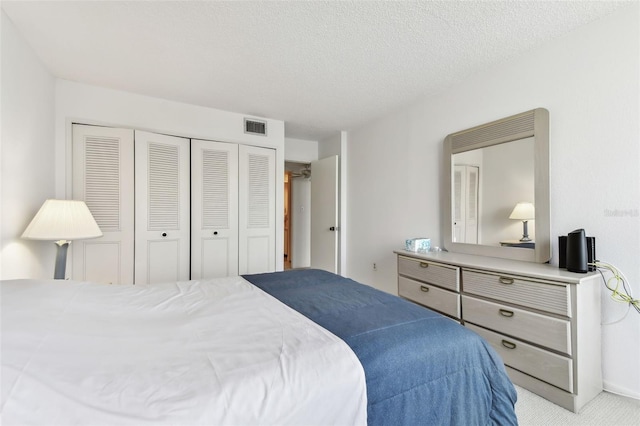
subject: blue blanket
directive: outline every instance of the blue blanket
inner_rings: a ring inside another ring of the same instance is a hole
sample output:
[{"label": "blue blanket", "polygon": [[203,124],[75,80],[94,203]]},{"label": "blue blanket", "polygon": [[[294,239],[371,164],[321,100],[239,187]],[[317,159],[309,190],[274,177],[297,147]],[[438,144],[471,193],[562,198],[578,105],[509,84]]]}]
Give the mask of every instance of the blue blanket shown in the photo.
[{"label": "blue blanket", "polygon": [[502,361],[485,341],[475,333],[437,313],[376,289],[325,271],[315,270],[294,270],[267,274],[245,275],[245,279],[304,315],[342,339],[350,346],[362,364],[365,372],[368,402],[368,425],[516,425],[517,421],[514,410],[516,392],[504,369]]}]

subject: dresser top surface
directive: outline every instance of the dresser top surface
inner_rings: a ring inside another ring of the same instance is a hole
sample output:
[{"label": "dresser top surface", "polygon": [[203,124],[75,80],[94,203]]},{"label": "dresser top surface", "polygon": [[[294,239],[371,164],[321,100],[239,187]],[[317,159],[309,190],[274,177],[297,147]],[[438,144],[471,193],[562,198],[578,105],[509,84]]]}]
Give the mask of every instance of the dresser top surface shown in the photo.
[{"label": "dresser top surface", "polygon": [[396,250],[393,252],[399,255],[438,262],[463,267],[487,270],[500,273],[523,275],[544,279],[558,281],[573,283],[578,283],[585,279],[596,276],[598,272],[580,273],[573,273],[548,264],[542,264],[483,256],[446,252],[439,252],[419,253],[403,250]]}]

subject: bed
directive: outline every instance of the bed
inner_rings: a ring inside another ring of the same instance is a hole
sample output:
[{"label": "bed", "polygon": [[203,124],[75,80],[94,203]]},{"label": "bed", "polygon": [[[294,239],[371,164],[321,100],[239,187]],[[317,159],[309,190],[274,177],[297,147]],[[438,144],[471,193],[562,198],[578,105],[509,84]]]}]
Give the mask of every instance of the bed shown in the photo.
[{"label": "bed", "polygon": [[88,282],[23,280],[2,282],[2,424],[235,424],[383,425],[388,424],[517,424],[514,409],[516,394],[499,358],[480,337],[451,320],[399,298],[327,272],[316,270],[298,270],[229,278],[150,285],[102,285]]}]

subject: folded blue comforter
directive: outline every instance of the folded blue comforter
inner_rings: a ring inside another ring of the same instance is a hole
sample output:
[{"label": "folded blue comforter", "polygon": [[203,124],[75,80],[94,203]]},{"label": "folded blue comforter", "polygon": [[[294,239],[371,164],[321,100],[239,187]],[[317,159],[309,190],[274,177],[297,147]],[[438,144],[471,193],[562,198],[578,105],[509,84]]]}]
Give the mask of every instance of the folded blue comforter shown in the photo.
[{"label": "folded blue comforter", "polygon": [[365,371],[368,402],[368,425],[516,425],[517,421],[514,409],[516,391],[506,373],[502,362],[487,342],[475,333],[437,313],[376,289],[325,271],[317,270],[293,270],[289,271],[243,276],[250,282],[309,318],[345,341],[358,357]]}]

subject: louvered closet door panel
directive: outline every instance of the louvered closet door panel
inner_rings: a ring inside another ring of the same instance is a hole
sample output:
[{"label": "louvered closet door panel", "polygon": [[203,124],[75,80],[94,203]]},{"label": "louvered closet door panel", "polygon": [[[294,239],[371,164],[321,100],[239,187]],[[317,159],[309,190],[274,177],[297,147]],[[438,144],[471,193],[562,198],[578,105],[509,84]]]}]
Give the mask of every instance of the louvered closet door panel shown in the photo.
[{"label": "louvered closet door panel", "polygon": [[475,166],[466,166],[466,178],[467,182],[466,189],[466,197],[467,201],[465,209],[466,218],[465,223],[465,233],[466,243],[477,244],[478,242],[478,212],[479,208],[478,204],[479,174],[479,168]]},{"label": "louvered closet door panel", "polygon": [[189,139],[144,132],[135,130],[135,188],[136,192],[135,211],[135,284],[172,282],[190,279],[189,241],[190,237],[190,143]]},{"label": "louvered closet door panel", "polygon": [[191,140],[191,200],[192,204],[191,217],[191,279],[205,279],[238,275],[238,145],[211,141]]},{"label": "louvered closet door panel", "polygon": [[72,243],[72,279],[85,280],[103,283],[132,283],[134,278],[134,134],[133,130],[74,124],[72,128],[73,135],[72,150],[72,198],[85,201],[103,233],[103,237],[87,240],[77,240]]},{"label": "louvered closet door panel", "polygon": [[275,270],[275,150],[271,149],[239,145],[239,274],[270,272]]}]

